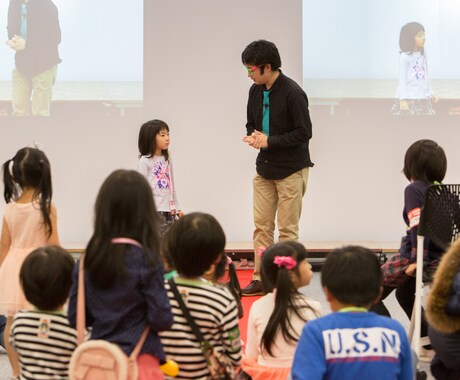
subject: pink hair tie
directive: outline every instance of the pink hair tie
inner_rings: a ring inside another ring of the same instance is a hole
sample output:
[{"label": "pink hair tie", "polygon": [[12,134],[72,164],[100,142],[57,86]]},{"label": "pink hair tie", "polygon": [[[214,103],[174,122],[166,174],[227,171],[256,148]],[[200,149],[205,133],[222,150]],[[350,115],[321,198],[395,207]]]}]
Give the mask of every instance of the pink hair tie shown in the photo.
[{"label": "pink hair tie", "polygon": [[292,270],[297,264],[296,260],[289,256],[275,256],[274,261],[273,261],[279,268],[283,267],[287,269],[288,270]]},{"label": "pink hair tie", "polygon": [[265,252],[267,248],[265,246],[261,246],[257,248],[257,253],[258,257],[262,257],[263,253]]}]

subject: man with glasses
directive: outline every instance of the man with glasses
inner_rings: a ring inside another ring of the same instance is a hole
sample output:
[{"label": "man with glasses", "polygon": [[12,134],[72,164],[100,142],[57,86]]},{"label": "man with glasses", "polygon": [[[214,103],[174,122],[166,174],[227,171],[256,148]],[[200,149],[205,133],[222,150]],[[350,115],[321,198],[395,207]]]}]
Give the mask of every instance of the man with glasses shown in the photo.
[{"label": "man with glasses", "polygon": [[258,40],[249,44],[242,53],[242,62],[254,84],[250,87],[247,108],[247,135],[242,141],[259,151],[256,161],[256,174],[253,180],[253,208],[255,229],[253,237],[255,267],[252,281],[242,292],[244,296],[250,296],[264,294],[260,278],[260,259],[259,254],[264,248],[274,243],[275,217],[276,217],[280,241],[298,240],[298,225],[301,213],[303,196],[306,190],[309,168],[313,166],[309,152],[309,141],[312,136],[312,125],[309,113],[307,96],[300,86],[281,72],[281,59],[277,48],[274,43],[264,40]]}]

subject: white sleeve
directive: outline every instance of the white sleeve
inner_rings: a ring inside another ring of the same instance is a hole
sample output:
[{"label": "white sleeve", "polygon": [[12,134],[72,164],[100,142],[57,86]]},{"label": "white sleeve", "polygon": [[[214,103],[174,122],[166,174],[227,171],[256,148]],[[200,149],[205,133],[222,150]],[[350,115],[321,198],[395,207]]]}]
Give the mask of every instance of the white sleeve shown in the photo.
[{"label": "white sleeve", "polygon": [[247,341],[245,345],[245,356],[256,361],[257,361],[258,357],[260,353],[260,349],[259,347],[260,343],[257,334],[257,316],[256,318],[257,310],[257,305],[253,305],[250,310],[248,321],[247,332]]},{"label": "white sleeve", "polygon": [[142,174],[145,178],[148,178],[148,170],[149,172],[148,165],[148,160],[144,157],[140,157],[140,158],[137,165],[137,171]]},{"label": "white sleeve", "polygon": [[171,176],[172,190],[173,198],[176,208],[176,210],[181,210],[180,205],[177,198],[175,182],[173,166],[172,163],[171,158],[169,158],[169,166],[171,170]]}]

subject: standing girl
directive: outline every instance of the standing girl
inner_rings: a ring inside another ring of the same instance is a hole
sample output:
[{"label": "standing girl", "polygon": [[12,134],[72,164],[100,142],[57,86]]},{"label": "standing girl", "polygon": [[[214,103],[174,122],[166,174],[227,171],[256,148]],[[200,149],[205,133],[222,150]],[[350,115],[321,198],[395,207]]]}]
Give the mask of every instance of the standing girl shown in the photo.
[{"label": "standing girl", "polygon": [[4,190],[4,197],[7,204],[5,208],[1,235],[0,252],[0,314],[8,316],[5,331],[5,345],[12,368],[13,379],[19,375],[19,364],[17,355],[13,350],[9,343],[10,328],[16,312],[29,307],[20,285],[19,276],[21,265],[30,252],[39,247],[46,245],[59,245],[56,210],[52,202],[52,188],[50,164],[45,154],[38,149],[28,147],[19,150],[14,157],[3,164]]},{"label": "standing girl", "polygon": [[[404,198],[403,218],[407,226],[406,234],[402,239],[401,246],[398,253],[391,257],[382,267],[384,278],[384,286],[380,302],[372,306],[370,310],[379,314],[391,316],[382,301],[396,288],[396,297],[400,305],[404,310],[409,319],[411,318],[415,295],[415,264],[416,260],[418,227],[426,190],[430,185],[443,180],[447,169],[447,160],[444,150],[434,141],[425,139],[416,141],[408,149],[405,155],[403,172],[410,183],[405,189]],[[444,251],[425,237],[424,250],[424,271],[434,272]],[[422,320],[421,337],[427,336],[427,324],[424,318]],[[422,350],[420,360],[424,360],[422,354],[429,354]]]},{"label": "standing girl", "polygon": [[139,155],[138,170],[147,180],[152,190],[156,208],[161,218],[160,237],[164,234],[167,229],[178,217],[182,217],[183,213],[179,208],[174,184],[172,164],[168,149],[170,143],[169,130],[169,126],[164,122],[160,120],[154,119],[143,124],[140,129],[138,141]]},{"label": "standing girl", "polygon": [[400,34],[399,83],[394,104],[391,111],[395,115],[434,115],[435,111],[432,106],[432,100],[436,103],[428,76],[426,52],[424,48],[425,42],[425,29],[420,23],[414,22],[410,22],[402,27]]},{"label": "standing girl", "polygon": [[[159,361],[165,361],[165,356],[157,332],[167,329],[172,325],[172,314],[163,282],[163,268],[159,255],[158,223],[150,188],[143,176],[134,171],[117,170],[108,177],[102,185],[96,200],[94,232],[87,246],[84,261],[85,276],[86,324],[92,327],[91,339],[102,339],[118,345],[129,357],[146,327],[151,327],[137,360],[140,374],[139,379],[162,379],[163,375],[159,369]],[[78,263],[74,268],[69,304],[69,321],[72,326],[76,326],[76,312],[79,268]]]},{"label": "standing girl", "polygon": [[307,321],[317,318],[320,314],[321,307],[319,302],[311,300],[297,290],[309,284],[312,277],[311,266],[308,262],[305,248],[301,243],[290,241],[274,244],[263,253],[261,268],[262,283],[267,294],[253,303],[249,315],[246,350],[242,365],[243,370],[255,380],[285,379],[290,371],[297,343],[303,327]]}]

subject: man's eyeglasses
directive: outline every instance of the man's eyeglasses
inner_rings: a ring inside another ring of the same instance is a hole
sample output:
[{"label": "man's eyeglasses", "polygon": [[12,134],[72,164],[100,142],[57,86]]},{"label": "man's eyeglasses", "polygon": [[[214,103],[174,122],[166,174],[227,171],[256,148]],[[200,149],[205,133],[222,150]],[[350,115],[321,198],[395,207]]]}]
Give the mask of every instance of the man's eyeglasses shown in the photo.
[{"label": "man's eyeglasses", "polygon": [[255,65],[251,67],[249,67],[245,66],[246,69],[249,75],[253,75],[255,70],[256,70],[261,67],[265,65],[263,64],[259,65]]}]

